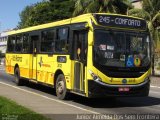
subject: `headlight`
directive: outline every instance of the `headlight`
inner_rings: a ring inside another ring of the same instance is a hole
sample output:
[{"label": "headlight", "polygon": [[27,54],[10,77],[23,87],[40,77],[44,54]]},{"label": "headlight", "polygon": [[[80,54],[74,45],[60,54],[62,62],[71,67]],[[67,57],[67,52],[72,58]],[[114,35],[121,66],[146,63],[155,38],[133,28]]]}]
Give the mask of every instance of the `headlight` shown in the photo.
[{"label": "headlight", "polygon": [[88,71],[92,77],[94,81],[102,81],[100,77],[95,74],[90,70],[88,70]]}]

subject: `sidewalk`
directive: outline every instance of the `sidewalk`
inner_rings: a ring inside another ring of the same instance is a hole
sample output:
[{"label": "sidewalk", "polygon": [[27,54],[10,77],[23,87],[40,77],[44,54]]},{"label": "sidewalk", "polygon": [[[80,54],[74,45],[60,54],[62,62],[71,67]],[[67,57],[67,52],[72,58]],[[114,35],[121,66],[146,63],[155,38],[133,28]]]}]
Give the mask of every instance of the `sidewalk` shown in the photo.
[{"label": "sidewalk", "polygon": [[154,86],[159,86],[160,88],[160,76],[151,76],[151,85]]},{"label": "sidewalk", "polygon": [[68,120],[75,119],[77,114],[91,114],[92,111],[78,107],[71,104],[69,104],[66,102],[55,99],[39,94],[19,88],[13,86],[7,85],[4,83],[0,83],[0,96],[4,96],[7,98],[12,100],[21,105],[34,111],[47,117],[48,118],[55,120]]}]

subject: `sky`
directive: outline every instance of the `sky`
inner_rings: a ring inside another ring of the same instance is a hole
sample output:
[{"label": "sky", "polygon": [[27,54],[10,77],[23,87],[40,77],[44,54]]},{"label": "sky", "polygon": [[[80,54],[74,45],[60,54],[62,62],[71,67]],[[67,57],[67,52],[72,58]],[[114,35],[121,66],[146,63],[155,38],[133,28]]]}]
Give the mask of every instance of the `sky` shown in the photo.
[{"label": "sky", "polygon": [[19,21],[20,21],[20,19],[19,15],[21,11],[25,8],[25,6],[34,4],[35,3],[43,1],[41,0],[0,0],[0,32],[4,31],[8,29],[12,29],[16,27],[17,26]]}]

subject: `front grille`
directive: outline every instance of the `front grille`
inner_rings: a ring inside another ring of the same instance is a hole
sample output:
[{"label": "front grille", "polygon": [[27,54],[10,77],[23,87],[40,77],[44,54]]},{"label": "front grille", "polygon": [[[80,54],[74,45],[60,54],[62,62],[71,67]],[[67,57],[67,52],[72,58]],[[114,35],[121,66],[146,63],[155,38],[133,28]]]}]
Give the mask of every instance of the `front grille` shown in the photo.
[{"label": "front grille", "polygon": [[142,76],[150,67],[150,65],[146,67],[142,67],[136,68],[137,67],[131,68],[124,68],[110,67],[102,66],[98,64],[94,64],[95,67],[104,74],[108,76],[109,77],[124,78],[136,78]]},{"label": "front grille", "polygon": [[102,70],[103,73],[109,77],[113,77],[122,78],[135,78],[139,77],[143,75],[143,73],[135,72],[130,72],[116,71],[104,71]]}]

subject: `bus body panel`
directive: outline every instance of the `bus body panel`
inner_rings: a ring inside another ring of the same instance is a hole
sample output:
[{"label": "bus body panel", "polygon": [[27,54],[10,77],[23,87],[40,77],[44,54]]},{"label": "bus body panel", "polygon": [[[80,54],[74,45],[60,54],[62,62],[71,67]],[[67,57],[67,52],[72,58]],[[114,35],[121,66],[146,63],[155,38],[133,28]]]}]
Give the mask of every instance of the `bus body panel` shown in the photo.
[{"label": "bus body panel", "polygon": [[[64,74],[66,78],[67,82],[67,88],[70,89],[71,89],[71,77],[70,73],[71,69],[70,70],[71,62],[68,55],[66,55],[67,60],[66,63],[58,63],[57,60],[57,56],[59,55],[47,55],[39,54],[35,55],[37,56],[35,60],[34,61],[33,60],[33,55],[29,54],[11,54],[7,53],[6,56],[6,72],[10,74],[14,75],[14,70],[17,64],[18,66],[20,71],[20,75],[21,77],[31,79],[36,80],[39,82],[48,84],[53,85],[54,85],[54,76],[57,70],[57,68],[63,71]],[[31,64],[33,63],[28,61],[31,61],[35,64]]]},{"label": "bus body panel", "polygon": [[33,55],[29,54],[13,54],[15,53],[11,54],[7,53],[6,56],[6,72],[12,74],[14,74],[14,70],[16,65],[18,65],[20,69],[21,73],[22,78],[23,77],[30,78],[31,76],[31,66],[29,61],[32,61],[32,57],[31,56]]}]

